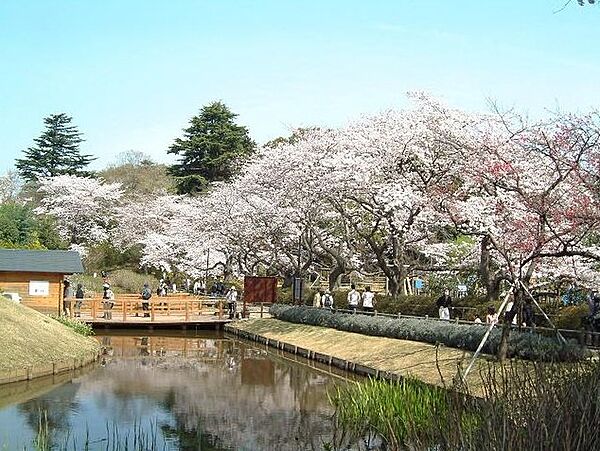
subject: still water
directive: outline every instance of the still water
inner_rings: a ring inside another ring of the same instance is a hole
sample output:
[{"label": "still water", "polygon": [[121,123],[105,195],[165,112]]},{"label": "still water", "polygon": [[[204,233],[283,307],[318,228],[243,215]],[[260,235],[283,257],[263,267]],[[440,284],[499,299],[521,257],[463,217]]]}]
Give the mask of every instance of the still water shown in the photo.
[{"label": "still water", "polygon": [[143,449],[190,450],[301,450],[323,449],[323,444],[332,441],[332,412],[326,393],[334,384],[346,383],[341,375],[256,344],[235,339],[216,332],[204,333],[164,333],[142,336],[139,332],[96,336],[105,349],[101,363],[81,372],[0,387],[0,450],[33,449],[41,427],[47,430],[51,449],[102,449],[123,449],[125,442]]}]

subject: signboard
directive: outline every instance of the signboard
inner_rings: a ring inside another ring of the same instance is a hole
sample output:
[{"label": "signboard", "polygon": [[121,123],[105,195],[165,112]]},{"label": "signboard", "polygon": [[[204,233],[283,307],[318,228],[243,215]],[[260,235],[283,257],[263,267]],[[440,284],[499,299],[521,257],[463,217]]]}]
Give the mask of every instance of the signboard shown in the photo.
[{"label": "signboard", "polygon": [[29,296],[49,296],[49,290],[50,286],[49,281],[29,281]]},{"label": "signboard", "polygon": [[244,303],[258,303],[262,302],[269,303],[273,303],[276,301],[277,293],[277,277],[254,277],[246,276],[244,279]]},{"label": "signboard", "polygon": [[294,294],[293,298],[296,303],[300,303],[302,302],[302,298],[303,280],[302,278],[298,277],[294,278],[294,285],[293,283]]}]

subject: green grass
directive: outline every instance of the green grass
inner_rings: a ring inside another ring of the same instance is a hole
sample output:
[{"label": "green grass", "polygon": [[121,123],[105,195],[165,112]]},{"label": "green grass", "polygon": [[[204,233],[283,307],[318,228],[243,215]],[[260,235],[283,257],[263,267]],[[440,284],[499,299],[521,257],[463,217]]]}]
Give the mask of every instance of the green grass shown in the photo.
[{"label": "green grass", "polygon": [[387,446],[391,449],[399,449],[408,444],[426,444],[435,445],[437,437],[432,426],[435,422],[441,427],[448,423],[449,401],[449,394],[446,390],[411,379],[404,379],[398,382],[392,382],[370,379],[369,380],[336,387],[335,391],[329,393],[329,400],[336,410],[335,417],[336,427],[344,429],[357,437],[367,437],[378,436],[384,439]]},{"label": "green grass", "polygon": [[94,331],[92,327],[86,323],[75,318],[65,317],[67,316],[50,315],[50,317],[73,330],[77,333],[84,336],[90,336],[94,335]]}]

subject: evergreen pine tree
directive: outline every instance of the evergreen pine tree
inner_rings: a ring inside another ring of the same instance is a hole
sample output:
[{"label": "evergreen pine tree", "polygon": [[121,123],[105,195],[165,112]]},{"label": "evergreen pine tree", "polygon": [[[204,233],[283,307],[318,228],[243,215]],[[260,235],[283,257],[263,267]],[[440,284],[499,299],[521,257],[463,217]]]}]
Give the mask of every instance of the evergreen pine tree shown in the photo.
[{"label": "evergreen pine tree", "polygon": [[94,158],[90,155],[81,154],[79,148],[80,143],[84,141],[76,126],[71,125],[72,118],[64,113],[50,115],[44,119],[45,129],[41,135],[34,140],[35,146],[24,151],[24,158],[16,160],[16,166],[22,178],[28,181],[36,181],[41,177],[48,177],[60,175],[78,175],[85,176],[91,174],[83,170]]},{"label": "evergreen pine tree", "polygon": [[237,117],[223,102],[213,102],[203,107],[199,115],[192,118],[189,127],[185,129],[183,138],[177,138],[174,144],[169,148],[168,153],[179,155],[179,162],[169,168],[171,174],[177,178],[177,189],[180,194],[195,193],[203,190],[212,181],[226,181],[236,174],[240,167],[241,160],[254,152],[256,146],[250,137],[246,127],[237,125],[233,120]]}]

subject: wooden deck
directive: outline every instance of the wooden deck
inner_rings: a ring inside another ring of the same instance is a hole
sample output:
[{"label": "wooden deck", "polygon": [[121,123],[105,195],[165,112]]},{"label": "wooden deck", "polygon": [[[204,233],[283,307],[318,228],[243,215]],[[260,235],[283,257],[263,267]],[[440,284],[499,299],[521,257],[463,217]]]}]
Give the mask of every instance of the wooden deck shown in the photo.
[{"label": "wooden deck", "polygon": [[[221,329],[225,324],[232,322],[227,313],[227,305],[223,297],[195,296],[184,294],[161,297],[152,296],[145,311],[139,294],[121,294],[116,297],[112,306],[99,297],[84,298],[79,308],[74,298],[71,302],[68,311],[69,317],[80,319],[96,328],[172,328]],[[258,317],[268,317],[268,304],[255,304],[246,306],[249,316]],[[237,302],[237,311],[241,315],[242,303]],[[41,308],[36,308],[45,313],[57,313],[55,312],[46,312]]]}]

